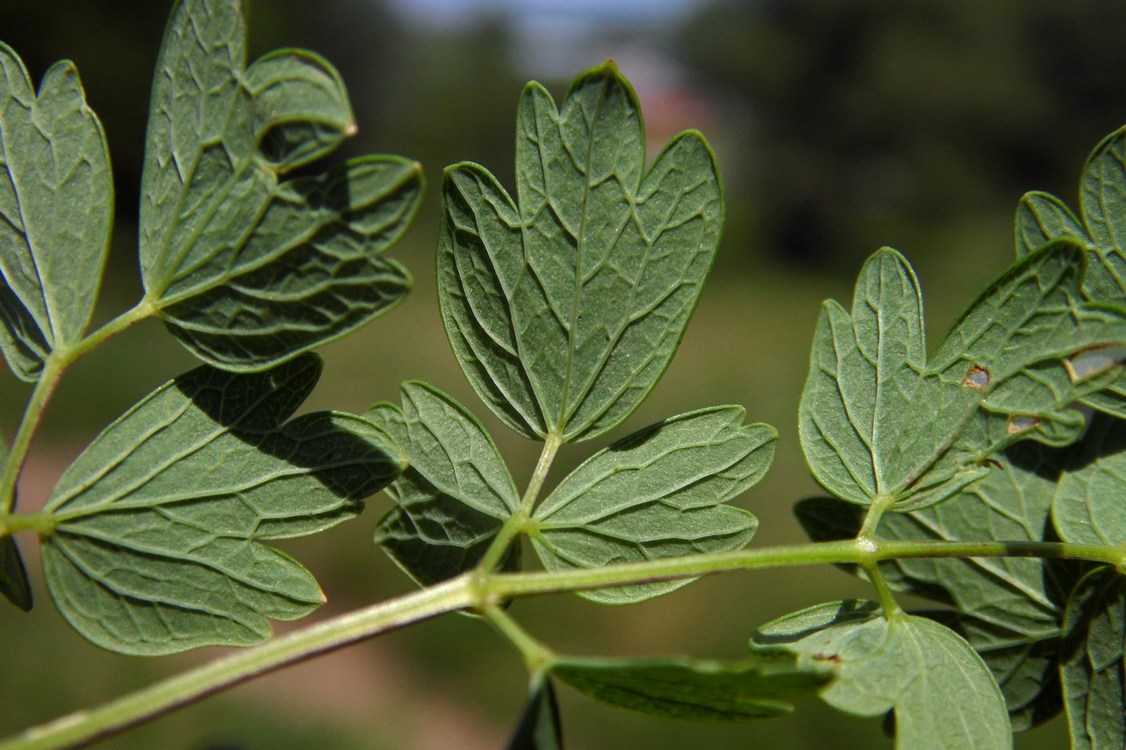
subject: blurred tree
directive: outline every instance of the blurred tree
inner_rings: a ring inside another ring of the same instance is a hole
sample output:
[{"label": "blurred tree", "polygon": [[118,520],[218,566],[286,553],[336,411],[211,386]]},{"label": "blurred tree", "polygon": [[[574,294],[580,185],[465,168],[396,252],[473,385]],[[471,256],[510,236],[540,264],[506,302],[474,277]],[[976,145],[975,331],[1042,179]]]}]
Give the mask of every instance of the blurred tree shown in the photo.
[{"label": "blurred tree", "polygon": [[736,222],[727,232],[747,230],[746,243],[792,263],[811,261],[848,269],[889,237],[910,237],[952,217],[1010,210],[1024,191],[1039,188],[1074,196],[1075,166],[1101,135],[1119,126],[1126,114],[1126,50],[1120,35],[1126,24],[1126,4],[1101,0],[1051,1],[897,0],[763,0],[747,2],[715,1],[700,11],[681,31],[676,45],[685,62],[707,75],[725,94],[747,104],[738,149],[726,155],[725,173],[741,172],[744,195],[729,195],[731,203],[755,205],[759,220],[755,229]]}]

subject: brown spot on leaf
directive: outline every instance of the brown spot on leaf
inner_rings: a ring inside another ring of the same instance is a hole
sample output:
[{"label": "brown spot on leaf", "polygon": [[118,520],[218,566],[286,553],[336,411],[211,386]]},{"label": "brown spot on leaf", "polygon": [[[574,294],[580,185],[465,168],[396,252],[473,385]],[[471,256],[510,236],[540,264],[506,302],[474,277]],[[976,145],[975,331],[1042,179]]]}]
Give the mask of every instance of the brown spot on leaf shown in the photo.
[{"label": "brown spot on leaf", "polygon": [[1009,419],[1007,426],[1007,432],[1011,435],[1021,433],[1032,429],[1040,425],[1042,420],[1036,417],[1028,416],[1014,416]]},{"label": "brown spot on leaf", "polygon": [[982,390],[987,387],[990,381],[990,374],[988,369],[976,364],[968,370],[966,375],[962,382],[964,387]]},{"label": "brown spot on leaf", "polygon": [[1126,359],[1126,349],[1119,347],[1093,347],[1076,353],[1064,360],[1063,364],[1067,371],[1072,382],[1079,382],[1096,376],[1121,365]]}]

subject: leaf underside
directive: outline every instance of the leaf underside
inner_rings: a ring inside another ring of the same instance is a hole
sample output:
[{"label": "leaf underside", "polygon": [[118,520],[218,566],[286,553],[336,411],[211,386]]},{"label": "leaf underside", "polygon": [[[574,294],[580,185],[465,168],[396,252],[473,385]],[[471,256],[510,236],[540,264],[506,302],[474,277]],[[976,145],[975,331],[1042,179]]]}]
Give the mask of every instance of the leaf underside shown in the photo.
[{"label": "leaf underside", "polygon": [[[532,543],[546,569],[593,568],[612,564],[739,549],[750,541],[758,523],[752,514],[726,503],[761,480],[773,460],[777,432],[766,424],[742,425],[744,410],[732,406],[711,408],[674,417],[638,431],[598,452],[564,479],[533,513]],[[603,603],[632,603],[672,591],[688,582],[682,580],[584,592],[580,596]]]},{"label": "leaf underside", "polygon": [[674,139],[646,172],[644,134],[636,95],[609,62],[576,78],[560,109],[540,84],[529,83],[519,101],[517,122],[517,198],[515,202],[484,167],[464,162],[446,170],[438,264],[438,279],[443,322],[459,363],[478,394],[501,420],[523,435],[537,439],[555,433],[570,441],[593,438],[623,421],[653,388],[675,351],[697,301],[719,240],[723,215],[722,195],[713,155],[701,135],[690,130]]},{"label": "leaf underside", "polygon": [[[1079,217],[1059,198],[1043,192],[1029,192],[1019,201],[1015,222],[1016,251],[1018,256],[1026,255],[1048,242],[1063,237],[1076,239],[1087,247],[1088,270],[1083,282],[1083,292],[1088,299],[1121,303],[1126,299],[1126,127],[1103,139],[1089,155],[1080,178]],[[1126,377],[1122,377],[1110,387],[1087,397],[1084,402],[1098,409],[1126,419]]]},{"label": "leaf underside", "polygon": [[[397,504],[379,522],[375,540],[404,571],[423,586],[451,578],[475,566],[519,504],[514,483],[490,436],[472,414],[448,395],[424,383],[408,382],[402,387],[402,407],[380,403],[364,416],[392,435],[405,453],[410,466],[386,489]],[[519,570],[520,563],[519,545],[512,546],[501,565],[502,570]]]},{"label": "leaf underside", "polygon": [[1122,370],[1121,357],[1104,354],[1126,346],[1126,309],[1084,302],[1080,289],[1085,266],[1083,247],[1070,239],[1058,239],[1025,256],[997,278],[961,316],[934,355],[925,363],[921,303],[912,269],[896,251],[883,249],[871,257],[860,273],[851,313],[830,300],[824,307],[815,333],[810,369],[800,405],[800,434],[807,461],[818,481],[840,498],[865,506],[878,496],[892,496],[899,508],[917,508],[943,501],[987,474],[989,457],[1018,440],[1031,439],[1053,445],[1065,445],[1080,437],[1085,423],[1074,402],[1110,385]]},{"label": "leaf underside", "polygon": [[[1058,673],[1059,647],[1064,599],[1080,568],[1074,563],[1026,558],[970,558],[962,559],[909,559],[880,563],[880,572],[892,587],[955,609],[926,614],[953,627],[975,648],[1002,687],[1015,732],[1032,728],[1057,714],[1061,707]],[[1060,471],[1052,450],[1031,443],[1014,445],[998,457],[988,476],[942,504],[907,512],[885,514],[876,532],[879,539],[902,541],[952,541],[979,538],[985,529],[991,538],[1018,541],[1041,541],[1051,538],[1050,512]],[[860,530],[864,510],[827,497],[799,502],[797,516],[812,539],[822,541],[854,538]],[[851,572],[863,575],[856,566],[847,566]]]},{"label": "leaf underside", "polygon": [[21,60],[12,49],[0,42],[0,277],[0,349],[14,375],[26,381],[37,380],[47,357],[53,350],[76,343],[82,336],[92,314],[108,250],[113,214],[113,184],[105,138],[98,118],[87,105],[76,68],[71,62],[58,62],[47,71],[37,93]]},{"label": "leaf underside", "polygon": [[205,645],[245,645],[264,640],[271,632],[266,618],[297,619],[324,602],[314,578],[292,558],[259,542],[317,533],[361,512],[363,499],[393,480],[403,462],[389,435],[356,416],[321,411],[290,419],[320,377],[320,360],[310,353],[264,373],[237,375],[204,366],[179,377],[158,389],[102,432],[63,475],[46,506],[58,525],[43,541],[43,559],[48,589],[64,617],[89,640],[115,651],[148,655],[175,652]]},{"label": "leaf underside", "polygon": [[560,659],[551,666],[551,674],[580,692],[603,703],[663,718],[717,722],[739,722],[780,716],[792,712],[795,698],[815,695],[831,677],[827,670],[814,666],[799,666],[793,655],[779,652],[731,662],[699,660],[681,657],[641,659]]},{"label": "leaf underside", "polygon": [[1126,481],[1126,421],[1100,415],[1093,419],[1084,440],[1056,459],[1061,475],[1052,497],[1051,514],[1055,529],[1063,541],[1086,544],[1118,545],[1126,538],[1126,512],[1121,501]]},{"label": "leaf underside", "polygon": [[[24,611],[31,611],[33,604],[33,598],[25,566],[17,544],[11,536],[0,537],[0,593],[13,604]],[[0,467],[6,466],[8,458],[8,449],[4,439],[0,436]],[[9,498],[0,498],[0,506],[7,506]]]},{"label": "leaf underside", "polygon": [[33,598],[25,566],[16,543],[11,536],[0,538],[0,593],[13,604],[24,611],[31,611],[33,603]]},{"label": "leaf underside", "polygon": [[1124,687],[1124,639],[1126,635],[1126,583],[1113,569],[1103,568],[1091,573],[1079,583],[1068,602],[1064,621],[1063,660],[1061,674],[1073,750],[1116,750],[1126,744],[1123,714],[1126,698]]},{"label": "leaf underside", "polygon": [[418,165],[398,156],[358,157],[319,176],[280,181],[279,175],[330,153],[355,127],[343,82],[329,63],[308,50],[278,50],[246,66],[245,31],[237,0],[185,0],[176,6],[160,53],[149,122],[142,188],[140,257],[146,293],[173,334],[202,360],[231,371],[258,371],[347,333],[401,300],[409,287],[410,277],[401,265],[379,254],[402,234],[418,206],[423,182]]},{"label": "leaf underside", "polygon": [[561,723],[554,688],[550,679],[544,678],[536,682],[515,730],[507,745],[507,750],[563,750]]},{"label": "leaf underside", "polygon": [[862,716],[877,716],[895,710],[896,747],[905,750],[1003,749],[1012,747],[1012,736],[1003,696],[988,669],[970,646],[953,631],[929,619],[898,613],[888,620],[873,602],[842,601],[819,605],[782,618],[756,630],[753,641],[755,648],[785,649],[799,655],[799,666],[831,668],[836,676],[821,692],[822,699],[837,709]]}]

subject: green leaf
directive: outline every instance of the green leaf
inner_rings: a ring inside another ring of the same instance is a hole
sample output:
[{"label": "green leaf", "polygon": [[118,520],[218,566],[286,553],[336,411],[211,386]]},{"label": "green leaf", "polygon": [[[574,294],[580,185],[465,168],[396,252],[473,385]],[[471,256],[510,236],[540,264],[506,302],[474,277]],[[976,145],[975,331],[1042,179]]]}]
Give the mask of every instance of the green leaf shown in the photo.
[{"label": "green leaf", "polygon": [[1060,538],[1067,542],[1091,544],[1118,545],[1126,538],[1126,513],[1122,501],[1123,489],[1126,485],[1126,421],[1099,415],[1092,420],[1090,428],[1083,442],[1074,448],[1063,464],[1064,471],[1055,490],[1052,508],[1052,519]]},{"label": "green leaf", "polygon": [[931,620],[899,613],[886,619],[874,602],[841,601],[819,605],[784,617],[757,630],[752,641],[755,647],[784,648],[799,655],[798,667],[832,667],[836,678],[821,692],[822,699],[839,710],[863,716],[876,716],[895,710],[896,747],[915,750],[1012,748],[1012,737],[1004,700],[992,675],[971,647],[951,630]]},{"label": "green leaf", "polygon": [[316,355],[305,355],[264,373],[237,376],[204,365],[159,388],[102,432],[66,471],[46,504],[57,526],[43,541],[43,558],[49,591],[66,619],[89,640],[115,651],[145,655],[169,653],[209,644],[244,645],[261,641],[271,634],[267,618],[290,620],[306,615],[325,600],[312,575],[290,557],[258,542],[312,534],[359,514],[363,499],[390,482],[404,463],[388,434],[356,416],[332,412],[314,412],[287,421],[315,385],[322,367]]},{"label": "green leaf", "polygon": [[1126,128],[1122,128],[1103,139],[1088,156],[1080,181],[1080,219],[1059,199],[1049,194],[1034,192],[1025,195],[1018,206],[1016,218],[1017,255],[1027,254],[1049,241],[1063,237],[1076,239],[1087,246],[1090,264],[1083,288],[1086,295],[1093,300],[1122,301],[1126,296],[1126,206]]},{"label": "green leaf", "polygon": [[[1029,438],[1052,445],[1068,445],[1081,435],[1085,420],[1073,407],[1077,400],[1109,385],[1123,371],[1119,357],[1102,358],[1101,351],[1126,343],[1126,312],[1121,308],[1083,302],[1080,289],[1086,265],[1083,247],[1063,238],[1037,250],[1007,269],[962,315],[930,361],[927,369],[935,374],[917,394],[921,404],[933,404],[935,409],[912,409],[903,421],[904,440],[897,464],[909,478],[915,477],[916,506],[939,499],[951,488],[984,474],[983,461],[1011,443]],[[928,428],[927,421],[938,416],[938,425]]]},{"label": "green leaf", "polygon": [[725,662],[673,657],[638,659],[590,659],[564,658],[553,663],[550,673],[584,694],[601,702],[658,717],[698,721],[733,722],[775,717],[791,713],[795,698],[814,695],[832,676],[822,667],[800,665],[790,653],[762,653],[745,660]]},{"label": "green leaf", "polygon": [[563,746],[559,710],[551,679],[543,678],[537,680],[514,733],[507,746],[507,750],[562,750]]},{"label": "green leaf", "polygon": [[1053,240],[1062,237],[1068,237],[1084,242],[1089,242],[1090,238],[1085,229],[1067,206],[1056,197],[1046,193],[1034,191],[1024,195],[1018,205],[1015,223],[1016,247],[1018,258],[1026,255]]},{"label": "green leaf", "polygon": [[1094,249],[1090,272],[1084,289],[1092,299],[1121,301],[1126,295],[1126,283],[1122,275],[1126,267],[1126,177],[1126,127],[1108,136],[1095,148],[1085,164],[1080,186],[1080,203],[1084,224]]},{"label": "green leaf", "polygon": [[16,543],[12,537],[6,536],[0,539],[0,591],[12,604],[26,612],[31,610],[33,605],[32,593],[25,566]]},{"label": "green leaf", "polygon": [[56,63],[45,75],[37,93],[19,56],[10,48],[0,42],[0,273],[4,282],[0,289],[0,349],[13,373],[27,382],[36,380],[50,351],[79,342],[92,314],[108,250],[113,214],[113,184],[105,137],[99,120],[87,105],[76,67],[70,62]]},{"label": "green leaf", "polygon": [[1063,662],[1061,672],[1073,750],[1117,750],[1126,744],[1126,730],[1123,723],[1123,708],[1126,703],[1124,688],[1124,639],[1126,635],[1126,582],[1112,568],[1100,568],[1087,575],[1076,588],[1067,604],[1064,623]]},{"label": "green leaf", "polygon": [[810,467],[818,481],[838,497],[865,505],[876,495],[893,490],[900,476],[889,476],[889,463],[901,434],[896,428],[900,415],[919,406],[911,401],[926,359],[921,296],[915,274],[905,259],[894,250],[884,248],[870,257],[861,270],[855,288],[851,314],[833,300],[825,301],[815,332],[809,373],[799,408],[800,437]]},{"label": "green leaf", "polygon": [[[0,536],[0,591],[12,604],[25,611],[30,611],[33,604],[32,595],[25,567],[16,542],[10,535]],[[8,448],[4,439],[0,435],[0,467],[6,466],[8,455]],[[0,498],[0,502],[6,507],[14,506],[14,503],[7,503],[12,498]]]},{"label": "green leaf", "polygon": [[[393,435],[408,457],[409,466],[387,490],[397,505],[380,521],[375,539],[399,566],[421,585],[428,585],[451,578],[476,565],[504,523],[520,507],[515,485],[490,436],[477,419],[453,398],[422,382],[408,382],[402,386],[402,408],[380,403],[364,416]],[[519,569],[519,546],[513,546],[501,567],[507,570]]]},{"label": "green leaf", "polygon": [[303,50],[278,50],[245,67],[245,33],[237,0],[183,0],[174,11],[158,61],[147,139],[141,206],[141,264],[146,291],[170,329],[197,357],[228,370],[258,371],[349,332],[403,299],[410,277],[400,265],[379,255],[402,234],[418,206],[422,185],[419,165],[395,156],[369,156],[353,160],[320,176],[278,181],[282,173],[326,154],[355,129],[344,86],[329,62]]},{"label": "green leaf", "polygon": [[[757,528],[757,520],[749,512],[725,504],[762,479],[772,462],[777,432],[764,424],[742,425],[744,411],[737,406],[713,407],[675,417],[639,430],[596,454],[567,476],[533,513],[532,543],[547,570],[600,567],[614,563],[637,562],[664,557],[727,551],[745,546]],[[689,583],[684,580],[636,585],[581,593],[585,598],[604,603],[631,603],[666,593]]]},{"label": "green leaf", "polygon": [[[1026,194],[1018,206],[1016,221],[1017,255],[1023,255],[1050,240],[1062,237],[1074,238],[1086,245],[1089,264],[1082,291],[1090,299],[1122,303],[1126,298],[1126,218],[1126,163],[1126,127],[1103,139],[1088,157],[1080,182],[1080,203],[1082,219],[1077,218],[1065,204],[1054,196],[1037,192]],[[1100,410],[1126,419],[1126,377],[1107,389],[1089,396],[1083,401]]]},{"label": "green leaf", "polygon": [[678,345],[695,305],[718,244],[723,218],[722,195],[713,154],[700,133],[687,131],[671,141],[646,172],[644,134],[637,97],[611,62],[584,73],[573,82],[560,110],[540,84],[529,83],[520,99],[517,121],[517,203],[483,167],[465,162],[446,169],[438,265],[440,300],[444,325],[462,369],[482,399],[508,425],[529,438],[557,434],[570,441],[593,438],[623,421],[653,388]]},{"label": "green leaf", "polygon": [[[1001,686],[1015,731],[1028,729],[1054,716],[1061,706],[1058,679],[1058,644],[1063,614],[1062,605],[1077,573],[1073,564],[1029,558],[938,558],[889,561],[880,564],[881,573],[893,588],[954,607],[955,613],[926,613],[950,624],[976,649]],[[998,456],[987,478],[942,504],[909,512],[884,514],[876,533],[878,539],[902,541],[947,541],[980,539],[983,528],[991,538],[1015,541],[1042,541],[1051,532],[1049,514],[1059,472],[1055,453],[1029,442],[1012,447]],[[815,541],[855,538],[860,529],[864,510],[834,499],[817,499],[800,502],[796,511],[803,526]],[[851,572],[863,575],[856,566],[847,566]]]},{"label": "green leaf", "polygon": [[1053,445],[1065,445],[1080,437],[1085,423],[1074,402],[1112,383],[1123,372],[1120,351],[1126,341],[1126,309],[1081,301],[1080,286],[1085,265],[1083,248],[1071,240],[1057,240],[1018,261],[992,283],[964,313],[924,368],[915,359],[922,347],[921,331],[915,323],[918,291],[906,263],[890,250],[879,251],[862,270],[852,316],[831,302],[824,309],[817,330],[801,411],[803,449],[817,479],[844,499],[865,504],[878,494],[894,496],[898,508],[922,507],[941,501],[988,474],[988,458],[1012,443],[1029,438]]},{"label": "green leaf", "polygon": [[[1122,713],[1124,703],[1123,670],[1124,609],[1124,585],[1120,576],[1107,569],[1090,574],[1073,590],[1065,615],[1061,679],[1074,748],[1116,748],[1124,744]],[[1051,516],[1060,538],[1073,543],[1121,545],[1126,529],[1126,518],[1120,505],[1126,456],[1126,428],[1121,420],[1101,415],[1093,420],[1087,437],[1069,453],[1055,493]]]}]

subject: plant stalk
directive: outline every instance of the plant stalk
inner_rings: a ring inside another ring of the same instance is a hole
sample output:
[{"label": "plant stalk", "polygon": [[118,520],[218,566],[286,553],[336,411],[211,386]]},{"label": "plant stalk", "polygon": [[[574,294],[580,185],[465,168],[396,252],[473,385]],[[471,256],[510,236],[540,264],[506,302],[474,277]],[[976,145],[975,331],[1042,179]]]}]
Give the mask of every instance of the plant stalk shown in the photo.
[{"label": "plant stalk", "polygon": [[477,570],[423,590],[336,617],[194,669],[94,709],[77,712],[0,742],[0,750],[52,750],[75,747],[103,738],[266,673],[426,619],[462,609],[482,610],[507,633],[508,623],[496,603],[515,598],[696,577],[738,570],[848,563],[871,567],[883,560],[917,558],[1016,557],[1087,560],[1126,569],[1126,547],[1031,541],[937,542],[852,540],[788,545],[607,566],[603,568],[521,573],[499,573]]},{"label": "plant stalk", "polygon": [[528,672],[533,676],[541,672],[557,659],[554,652],[532,636],[499,606],[491,604],[485,608],[485,616],[493,626],[513,644],[521,654]]},{"label": "plant stalk", "polygon": [[157,309],[152,302],[145,298],[134,307],[110,321],[74,345],[61,347],[51,352],[44,364],[44,368],[35,384],[9,451],[0,476],[0,510],[8,514],[14,509],[16,484],[34,435],[42,419],[46,407],[66,370],[88,352],[130,327],[156,313]]},{"label": "plant stalk", "polygon": [[509,546],[526,527],[554,459],[563,442],[562,436],[552,432],[546,438],[534,471],[516,512],[506,520],[481,559],[477,569],[488,574],[495,570]]},{"label": "plant stalk", "polygon": [[80,711],[28,730],[0,743],[0,750],[54,750],[83,746],[164,714],[261,675],[408,625],[470,606],[473,602],[473,586],[469,575],[463,575],[449,581],[363,609],[348,613],[270,641],[263,645],[227,656],[90,710]]}]

